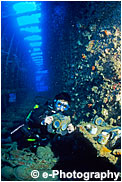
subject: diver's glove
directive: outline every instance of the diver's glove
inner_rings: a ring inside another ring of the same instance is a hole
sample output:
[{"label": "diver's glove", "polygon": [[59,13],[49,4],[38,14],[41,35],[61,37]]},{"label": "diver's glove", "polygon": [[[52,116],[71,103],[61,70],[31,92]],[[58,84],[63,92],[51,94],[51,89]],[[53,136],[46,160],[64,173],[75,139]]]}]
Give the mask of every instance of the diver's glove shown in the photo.
[{"label": "diver's glove", "polygon": [[76,129],[76,127],[71,123],[70,123],[67,128],[67,130],[69,134],[75,131]]},{"label": "diver's glove", "polygon": [[44,125],[51,124],[53,120],[53,116],[46,116],[45,118],[41,123],[41,125]]}]

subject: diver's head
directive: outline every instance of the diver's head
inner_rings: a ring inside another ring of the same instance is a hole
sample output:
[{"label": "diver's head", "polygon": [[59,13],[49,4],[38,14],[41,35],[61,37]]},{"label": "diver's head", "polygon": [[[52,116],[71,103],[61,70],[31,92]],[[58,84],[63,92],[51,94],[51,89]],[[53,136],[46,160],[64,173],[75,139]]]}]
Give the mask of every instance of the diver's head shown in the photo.
[{"label": "diver's head", "polygon": [[57,112],[58,111],[62,111],[60,112],[67,111],[69,109],[70,105],[71,99],[69,94],[65,92],[63,92],[55,96],[54,101],[54,106]]},{"label": "diver's head", "polygon": [[56,100],[54,101],[55,103],[55,107],[56,111],[61,111],[61,112],[65,111],[69,109],[69,105],[68,101],[62,100]]}]

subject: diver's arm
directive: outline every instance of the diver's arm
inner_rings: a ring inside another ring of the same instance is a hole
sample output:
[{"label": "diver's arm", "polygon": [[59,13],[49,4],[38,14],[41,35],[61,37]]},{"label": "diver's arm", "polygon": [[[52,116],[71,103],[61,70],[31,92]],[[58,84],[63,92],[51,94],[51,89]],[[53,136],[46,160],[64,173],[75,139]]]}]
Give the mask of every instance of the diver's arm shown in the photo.
[{"label": "diver's arm", "polygon": [[32,114],[31,112],[30,119],[31,123],[33,123],[38,125],[42,124],[40,125],[44,125],[51,124],[52,120],[53,122],[53,117],[50,115],[54,114],[52,112],[52,108],[53,108],[51,104],[49,106],[49,104],[47,101],[43,106],[39,106],[38,108],[33,109]]},{"label": "diver's arm", "polygon": [[46,124],[51,124],[54,119],[53,120],[53,116],[46,116],[44,120],[43,121],[43,122],[46,126]]},{"label": "diver's arm", "polygon": [[46,117],[45,112],[46,108],[44,107],[41,107],[34,109],[32,113],[31,114],[30,119],[30,123],[37,125],[40,125],[41,123],[44,119]]}]

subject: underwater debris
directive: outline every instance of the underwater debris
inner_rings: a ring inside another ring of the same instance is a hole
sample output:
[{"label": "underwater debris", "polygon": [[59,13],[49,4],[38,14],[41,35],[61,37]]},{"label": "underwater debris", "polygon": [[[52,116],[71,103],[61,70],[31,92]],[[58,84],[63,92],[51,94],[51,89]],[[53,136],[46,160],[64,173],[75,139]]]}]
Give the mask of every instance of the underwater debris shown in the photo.
[{"label": "underwater debris", "polygon": [[46,146],[46,147],[39,146],[37,149],[36,154],[39,159],[47,160],[54,157],[54,153],[52,152],[50,147]]},{"label": "underwater debris", "polygon": [[[52,169],[55,164],[58,160],[58,158],[55,158],[54,155],[49,146],[43,147],[38,147],[37,150],[36,154],[31,152],[29,148],[26,148],[22,150],[17,150],[19,149],[13,150],[9,143],[9,150],[5,148],[3,149],[2,147],[2,157],[1,157],[3,166],[6,162],[9,166],[10,167],[3,168],[3,175],[1,176],[5,177],[6,176],[7,179],[12,176],[12,177],[16,177],[16,179],[21,180],[30,180],[32,179],[30,173],[31,175],[31,171],[35,169],[42,170],[42,169],[47,170]],[[5,171],[7,171],[8,169],[8,177],[6,174],[5,176]],[[14,166],[14,171],[13,169]],[[13,145],[12,143],[11,145]]]},{"label": "underwater debris", "polygon": [[100,156],[105,156],[107,152],[108,153],[110,154],[111,152],[112,151],[107,148],[108,147],[102,146],[100,150]]},{"label": "underwater debris", "polygon": [[12,167],[8,166],[4,166],[3,168],[2,166],[1,172],[2,176],[6,179],[8,180],[12,180],[14,176],[13,174],[14,170]]},{"label": "underwater debris", "polygon": [[31,174],[30,176],[32,169],[30,169],[26,166],[19,166],[15,168],[14,169],[14,174],[16,178],[17,179],[21,181],[27,180],[25,181],[27,181],[32,179]]},{"label": "underwater debris", "polygon": [[94,123],[99,126],[103,126],[104,122],[103,118],[99,117],[98,117],[94,119]]},{"label": "underwater debris", "polygon": [[117,156],[121,156],[121,149],[114,149],[113,152],[114,155]]},{"label": "underwater debris", "polygon": [[[111,144],[111,141],[115,139],[117,142],[117,138],[116,140],[115,137],[111,140],[110,137],[110,131],[117,131],[117,128],[116,127],[113,127],[109,125],[105,126],[97,126],[96,125],[97,129],[96,132],[92,133],[90,133],[91,129],[90,131],[91,126],[96,126],[90,123],[86,122],[82,122],[82,123],[78,125],[79,130],[83,135],[83,136],[89,140],[89,141],[97,151],[97,156],[104,157],[106,157],[109,161],[109,162],[114,164],[115,166],[116,164],[118,159],[115,155],[115,154],[113,156],[113,151],[116,152],[111,148],[114,147],[109,145],[109,149],[108,146],[107,146],[108,144],[108,140]],[[119,130],[118,133],[116,136],[120,137]],[[116,142],[112,142],[115,145]],[[119,129],[120,129],[120,127],[118,128]]]},{"label": "underwater debris", "polygon": [[107,144],[108,140],[110,136],[111,135],[107,132],[105,132],[103,131],[102,133],[97,136],[97,141],[98,143],[103,145]]},{"label": "underwater debris", "polygon": [[98,127],[92,124],[88,124],[87,126],[86,124],[86,128],[89,132],[89,133],[93,135],[96,134],[98,129],[96,128]]},{"label": "underwater debris", "polygon": [[113,129],[106,130],[109,134],[110,132],[110,136],[111,135],[108,143],[108,147],[112,148],[117,144],[115,143],[119,140],[117,139],[121,139],[121,128],[119,127],[115,127],[117,128],[111,128]]}]

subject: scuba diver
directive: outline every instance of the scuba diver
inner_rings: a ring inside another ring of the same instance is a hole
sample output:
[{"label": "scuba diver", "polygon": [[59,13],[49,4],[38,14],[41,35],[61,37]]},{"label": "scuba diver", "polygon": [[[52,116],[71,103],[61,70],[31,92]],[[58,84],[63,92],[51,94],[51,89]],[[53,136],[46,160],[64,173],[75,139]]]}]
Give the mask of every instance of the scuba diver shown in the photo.
[{"label": "scuba diver", "polygon": [[26,122],[22,124],[12,131],[10,137],[8,138],[13,140],[11,141],[17,141],[18,145],[18,148],[24,148],[30,146],[34,151],[39,145],[44,146],[45,146],[51,141],[60,140],[61,137],[64,136],[68,135],[76,130],[76,128],[72,123],[73,118],[72,117],[71,113],[70,108],[71,99],[69,94],[65,92],[63,92],[55,96],[54,100],[50,103],[48,100],[43,106],[36,104],[27,117],[25,121]]}]

